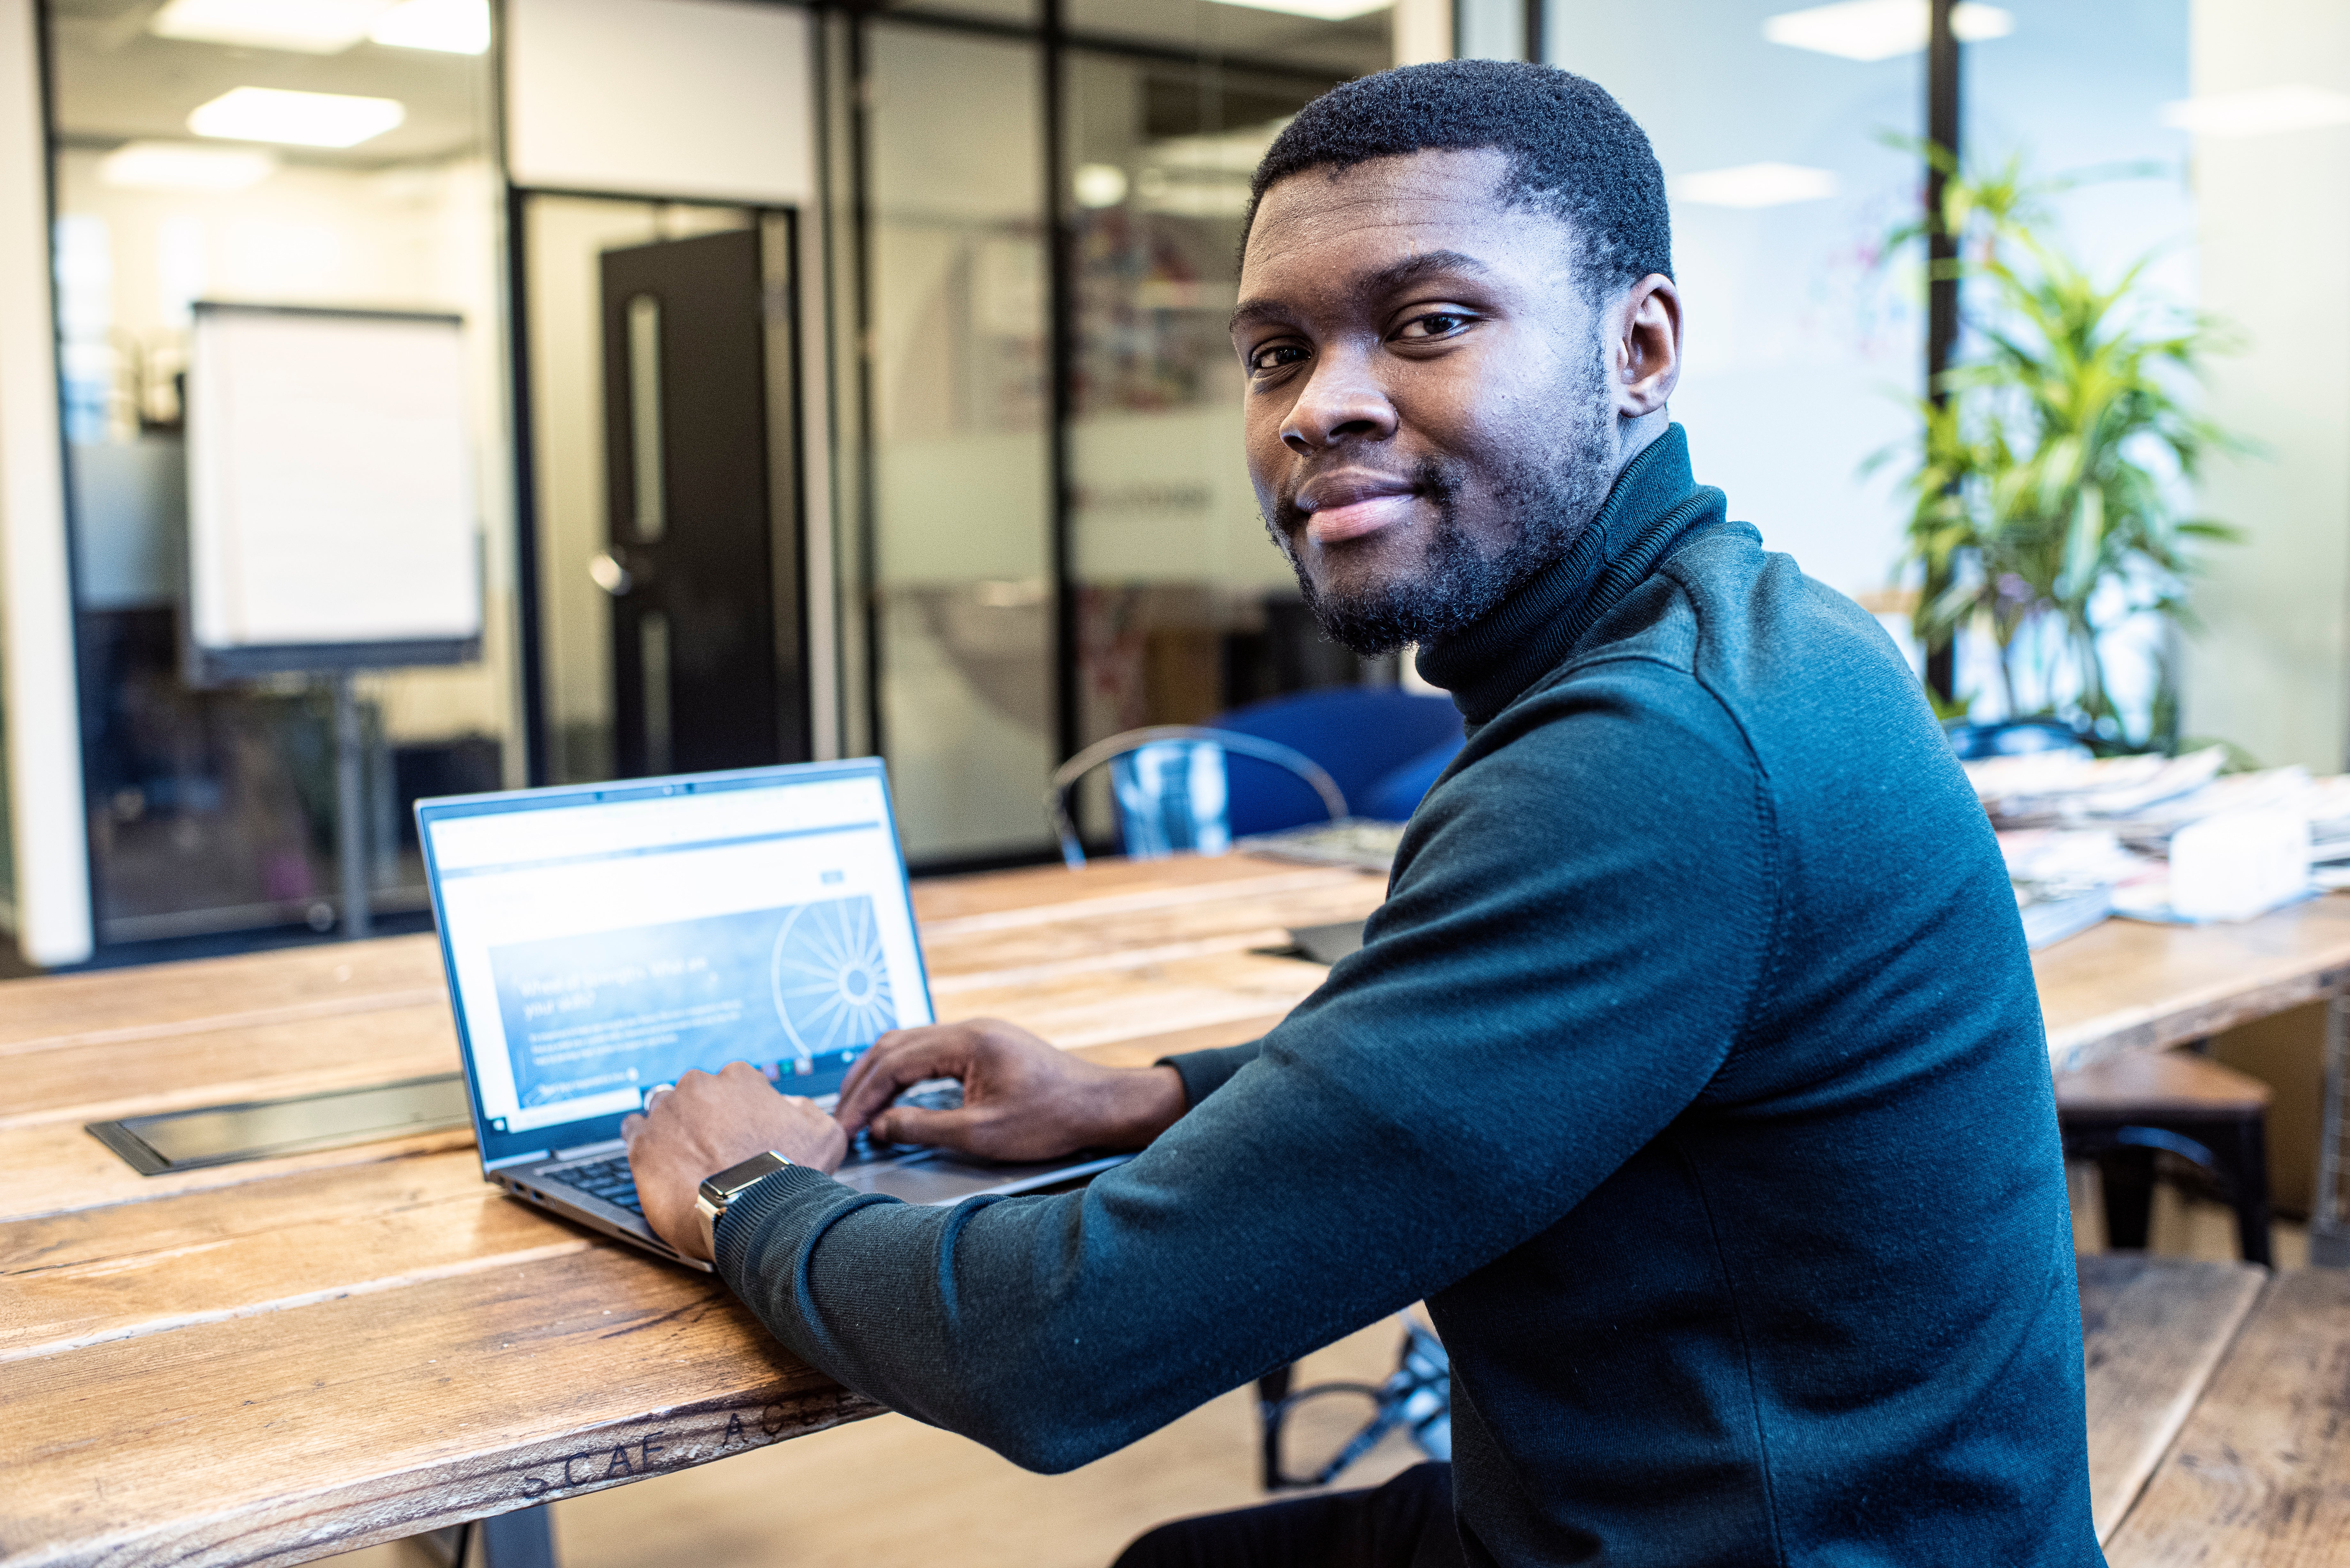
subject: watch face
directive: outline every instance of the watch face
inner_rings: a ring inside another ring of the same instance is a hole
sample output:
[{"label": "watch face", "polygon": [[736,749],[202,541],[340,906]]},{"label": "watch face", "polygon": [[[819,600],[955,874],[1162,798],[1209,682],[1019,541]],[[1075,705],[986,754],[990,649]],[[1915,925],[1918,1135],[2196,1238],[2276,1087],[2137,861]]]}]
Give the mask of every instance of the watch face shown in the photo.
[{"label": "watch face", "polygon": [[793,1162],[773,1152],[763,1152],[705,1180],[702,1185],[702,1191],[714,1203],[724,1205],[743,1189],[774,1171],[788,1166]]}]

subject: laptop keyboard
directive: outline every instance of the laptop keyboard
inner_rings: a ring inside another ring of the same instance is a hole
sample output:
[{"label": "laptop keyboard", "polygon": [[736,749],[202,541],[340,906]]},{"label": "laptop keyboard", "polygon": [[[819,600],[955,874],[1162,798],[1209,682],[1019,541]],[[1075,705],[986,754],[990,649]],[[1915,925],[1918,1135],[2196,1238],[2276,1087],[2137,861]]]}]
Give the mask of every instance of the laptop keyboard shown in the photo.
[{"label": "laptop keyboard", "polygon": [[[619,1155],[546,1172],[546,1176],[642,1217],[641,1206],[626,1154]],[[962,1085],[955,1079],[933,1079],[910,1086],[892,1103],[931,1110],[958,1109],[962,1102]],[[857,1164],[895,1157],[913,1146],[876,1145],[860,1133],[843,1164]]]},{"label": "laptop keyboard", "polygon": [[616,1156],[546,1173],[565,1183],[640,1216],[642,1210],[626,1155]]},{"label": "laptop keyboard", "polygon": [[938,1078],[921,1081],[910,1086],[894,1098],[893,1105],[928,1110],[941,1111],[960,1108],[963,1102],[962,1084],[954,1078]]},{"label": "laptop keyboard", "polygon": [[[936,1112],[961,1108],[963,1098],[962,1083],[951,1077],[920,1081],[899,1093],[891,1104]],[[851,1143],[843,1165],[856,1165],[904,1157],[924,1146],[884,1143],[861,1131]]]}]

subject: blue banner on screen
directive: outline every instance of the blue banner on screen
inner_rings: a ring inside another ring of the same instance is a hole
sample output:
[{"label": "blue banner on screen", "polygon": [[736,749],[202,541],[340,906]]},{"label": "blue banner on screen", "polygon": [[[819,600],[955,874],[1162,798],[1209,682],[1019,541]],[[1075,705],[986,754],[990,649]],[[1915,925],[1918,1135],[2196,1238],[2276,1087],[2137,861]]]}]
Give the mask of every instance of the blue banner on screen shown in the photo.
[{"label": "blue banner on screen", "polygon": [[690,1067],[713,1071],[738,1059],[758,1064],[789,1092],[814,1096],[834,1092],[847,1066],[882,1033],[897,1026],[897,1009],[870,897],[861,895],[584,936],[570,936],[493,948],[489,955],[521,1106],[556,1104],[626,1087],[672,1082]]}]

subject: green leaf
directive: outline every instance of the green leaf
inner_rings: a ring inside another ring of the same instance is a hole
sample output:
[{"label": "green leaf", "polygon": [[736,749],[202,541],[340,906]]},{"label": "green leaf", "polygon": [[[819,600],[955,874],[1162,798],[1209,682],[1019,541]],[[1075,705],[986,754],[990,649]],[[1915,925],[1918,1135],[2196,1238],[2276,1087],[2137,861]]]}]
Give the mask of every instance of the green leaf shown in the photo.
[{"label": "green leaf", "polygon": [[2256,444],[2204,419],[2194,403],[2212,356],[2238,348],[2242,337],[2218,319],[2162,297],[2149,282],[2154,252],[2111,274],[2085,265],[2054,231],[2048,197],[2100,179],[2167,177],[2175,171],[2144,162],[2037,178],[2015,157],[1994,168],[1963,162],[1913,138],[1882,138],[1944,173],[1940,211],[1913,215],[1887,236],[1887,254],[1934,232],[1956,236],[1960,257],[1932,271],[1965,280],[1964,357],[1937,379],[1942,403],[1901,395],[1914,421],[1910,438],[1870,456],[1865,472],[1897,464],[1896,490],[1908,512],[1902,561],[1927,576],[1917,624],[1929,639],[1976,624],[2011,656],[2033,660],[2025,628],[2044,623],[2060,645],[2054,652],[2082,687],[2072,722],[2101,728],[2101,747],[2153,743],[2176,731],[2175,696],[2158,689],[2155,735],[2141,742],[2120,734],[2088,606],[2117,602],[2189,628],[2196,623],[2185,593],[2210,548],[2241,541],[2243,531],[2220,520],[2189,514],[2183,500],[2210,456],[2256,456]]}]

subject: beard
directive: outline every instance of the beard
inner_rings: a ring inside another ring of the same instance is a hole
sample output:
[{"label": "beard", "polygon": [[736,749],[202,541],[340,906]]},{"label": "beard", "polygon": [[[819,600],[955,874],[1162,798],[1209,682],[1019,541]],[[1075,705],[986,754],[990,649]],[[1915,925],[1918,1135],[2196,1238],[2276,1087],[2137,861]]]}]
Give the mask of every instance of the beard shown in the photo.
[{"label": "beard", "polygon": [[1513,452],[1499,465],[1486,464],[1494,509],[1504,524],[1505,545],[1489,554],[1461,523],[1457,502],[1471,470],[1461,460],[1426,460],[1411,473],[1416,489],[1432,503],[1436,513],[1422,566],[1347,595],[1317,590],[1293,542],[1307,524],[1307,514],[1284,501],[1265,524],[1295,570],[1303,596],[1325,637],[1363,656],[1373,657],[1455,635],[1489,614],[1521,586],[1565,556],[1603,504],[1613,479],[1614,421],[1596,347],[1586,375],[1564,403],[1573,410],[1569,424],[1548,447],[1536,452]]}]

